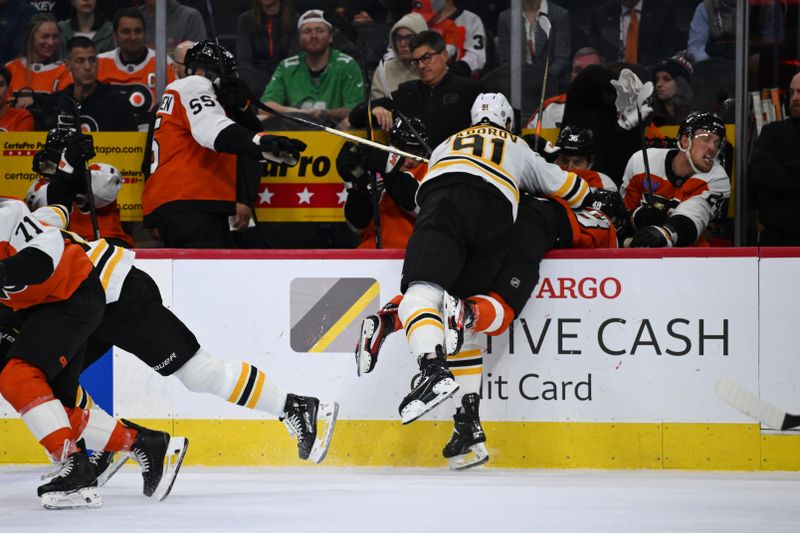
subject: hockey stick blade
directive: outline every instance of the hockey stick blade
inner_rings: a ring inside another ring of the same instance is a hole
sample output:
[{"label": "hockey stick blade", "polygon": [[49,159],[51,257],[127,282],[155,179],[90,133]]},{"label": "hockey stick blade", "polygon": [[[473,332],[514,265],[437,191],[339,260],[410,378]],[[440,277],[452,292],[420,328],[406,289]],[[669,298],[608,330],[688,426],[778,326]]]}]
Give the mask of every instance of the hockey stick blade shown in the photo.
[{"label": "hockey stick blade", "polygon": [[731,379],[726,378],[721,380],[716,384],[715,391],[718,397],[736,409],[769,427],[781,430],[791,429],[800,426],[800,416],[787,413],[757,397]]},{"label": "hockey stick blade", "polygon": [[184,437],[172,437],[169,443],[165,458],[163,475],[153,494],[153,498],[159,501],[165,500],[170,493],[176,478],[180,469],[188,447],[188,440]]},{"label": "hockey stick blade", "polygon": [[98,487],[101,487],[107,483],[124,465],[130,457],[129,452],[120,452],[115,459],[97,478]]},{"label": "hockey stick blade", "polygon": [[317,438],[309,455],[309,460],[317,464],[322,462],[326,457],[338,416],[339,404],[335,402],[320,402],[317,418],[318,422],[322,422],[324,425],[321,436]]}]

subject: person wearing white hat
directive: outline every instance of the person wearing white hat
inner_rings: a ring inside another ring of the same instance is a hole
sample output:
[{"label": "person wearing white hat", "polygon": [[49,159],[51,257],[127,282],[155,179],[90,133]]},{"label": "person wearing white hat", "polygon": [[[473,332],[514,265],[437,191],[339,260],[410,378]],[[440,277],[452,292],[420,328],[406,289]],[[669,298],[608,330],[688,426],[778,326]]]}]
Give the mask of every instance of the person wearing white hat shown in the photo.
[{"label": "person wearing white hat", "polygon": [[331,47],[333,28],[321,10],[308,10],[298,20],[299,43],[303,51],[299,54],[288,58],[280,63],[260,100],[279,112],[301,112],[322,120],[335,123],[342,127],[348,126],[347,119],[350,109],[363,100],[364,93],[363,80],[360,68],[353,58]]}]

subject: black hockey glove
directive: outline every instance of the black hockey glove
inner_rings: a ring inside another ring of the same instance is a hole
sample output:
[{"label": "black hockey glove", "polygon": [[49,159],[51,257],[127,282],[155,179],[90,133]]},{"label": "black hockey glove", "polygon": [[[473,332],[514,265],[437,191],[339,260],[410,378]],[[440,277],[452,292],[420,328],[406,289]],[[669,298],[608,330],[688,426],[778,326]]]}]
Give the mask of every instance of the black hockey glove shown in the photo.
[{"label": "black hockey glove", "polygon": [[220,85],[218,91],[218,98],[224,109],[232,111],[242,109],[247,105],[247,101],[240,87],[240,80],[233,76],[226,76],[220,79]]},{"label": "black hockey glove", "polygon": [[648,196],[644,195],[640,206],[633,211],[632,222],[636,228],[642,228],[649,225],[660,225],[667,221],[669,209],[673,207],[674,202],[661,196],[655,195],[650,195],[648,201]]},{"label": "black hockey glove", "polygon": [[74,137],[66,146],[64,150],[64,158],[69,165],[76,168],[84,164],[95,157],[96,153],[94,148],[92,135],[81,134]]},{"label": "black hockey glove", "polygon": [[677,240],[677,235],[668,223],[663,225],[654,225],[643,227],[637,230],[628,247],[636,248],[643,247],[651,248],[672,247]]},{"label": "black hockey glove", "polygon": [[255,136],[253,140],[260,148],[263,156],[267,159],[292,166],[296,165],[299,160],[299,154],[306,149],[307,145],[303,142],[299,140],[283,136],[278,136],[261,133]]},{"label": "black hockey glove", "polygon": [[355,143],[349,141],[344,143],[339,152],[336,159],[336,166],[338,174],[345,183],[351,186],[361,187],[365,187],[370,179],[365,171],[363,157],[358,147]]},{"label": "black hockey glove", "polygon": [[387,174],[401,167],[404,162],[404,158],[396,154],[385,151],[366,145],[362,145],[357,148],[363,155],[364,167],[368,170],[379,172],[383,174]]}]

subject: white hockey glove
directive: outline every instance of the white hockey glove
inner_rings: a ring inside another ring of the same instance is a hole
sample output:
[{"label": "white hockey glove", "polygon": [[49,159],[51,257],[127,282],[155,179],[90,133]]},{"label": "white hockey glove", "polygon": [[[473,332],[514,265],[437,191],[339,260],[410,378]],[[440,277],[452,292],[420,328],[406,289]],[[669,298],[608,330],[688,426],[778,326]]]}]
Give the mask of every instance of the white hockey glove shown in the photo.
[{"label": "white hockey glove", "polygon": [[653,85],[651,81],[644,83],[629,69],[623,69],[620,73],[618,80],[610,80],[617,93],[615,104],[618,114],[618,125],[624,129],[631,130],[639,124],[639,110],[643,121],[653,111],[652,107],[646,103],[653,91]]},{"label": "white hockey glove", "polygon": [[285,164],[289,166],[295,166],[299,160],[299,154],[306,149],[307,145],[302,141],[288,137],[271,135],[262,132],[256,134],[251,141],[261,150],[262,157],[267,160]]}]

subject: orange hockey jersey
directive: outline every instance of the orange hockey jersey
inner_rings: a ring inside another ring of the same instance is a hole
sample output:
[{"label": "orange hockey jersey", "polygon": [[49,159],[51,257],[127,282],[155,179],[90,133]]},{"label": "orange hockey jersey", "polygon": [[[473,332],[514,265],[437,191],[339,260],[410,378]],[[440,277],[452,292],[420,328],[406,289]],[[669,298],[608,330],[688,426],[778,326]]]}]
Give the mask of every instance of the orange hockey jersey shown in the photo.
[{"label": "orange hockey jersey", "polygon": [[34,119],[30,112],[25,109],[16,109],[8,107],[4,116],[0,116],[0,132],[5,131],[32,131],[34,128]]},{"label": "orange hockey jersey", "polygon": [[9,86],[9,95],[16,95],[22,88],[29,88],[35,92],[49,94],[65,88],[72,83],[72,77],[62,62],[55,62],[47,64],[35,63],[29,66],[26,58],[18,58],[6,64],[11,76],[11,82]]},{"label": "orange hockey jersey", "polygon": [[[124,64],[119,55],[119,49],[98,54],[98,71],[97,76],[98,80],[110,84],[122,86],[126,89],[130,103],[134,108],[152,111],[156,105],[156,58],[154,50],[149,49],[145,58],[140,64]],[[176,79],[172,66],[172,60],[168,58],[168,62],[166,70],[166,79],[167,85]]]},{"label": "orange hockey jersey", "polygon": [[17,310],[45,303],[67,300],[92,271],[93,265],[80,247],[66,242],[59,229],[40,223],[31,213],[21,200],[9,198],[0,198],[0,259],[6,259],[29,247],[45,253],[52,259],[54,267],[49,277],[41,283],[21,286],[5,285],[0,288],[0,303],[12,309]]},{"label": "orange hockey jersey", "polygon": [[189,76],[174,82],[167,87],[157,112],[152,145],[151,174],[145,184],[142,199],[145,225],[150,228],[157,224],[158,211],[171,208],[174,202],[190,203],[196,207],[218,205],[222,202],[229,202],[232,210],[236,194],[236,155],[219,153],[214,150],[214,143],[219,132],[234,123],[226,115],[216,98],[210,80],[200,76]]}]

